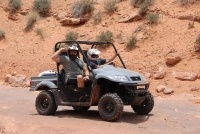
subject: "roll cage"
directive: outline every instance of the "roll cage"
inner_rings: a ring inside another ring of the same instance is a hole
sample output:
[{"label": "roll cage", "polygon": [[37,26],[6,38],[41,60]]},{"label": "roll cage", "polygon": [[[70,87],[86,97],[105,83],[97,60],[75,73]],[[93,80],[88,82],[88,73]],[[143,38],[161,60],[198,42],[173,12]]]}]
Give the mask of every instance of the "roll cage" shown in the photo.
[{"label": "roll cage", "polygon": [[[100,42],[84,41],[60,41],[62,42],[57,42],[55,45],[54,51],[56,52],[56,51],[60,49],[62,43],[63,44],[73,44],[71,43],[77,44],[77,46],[79,50],[79,51],[82,55],[84,60],[87,64],[88,71],[89,70],[93,75],[94,77],[94,73],[93,70],[90,66],[89,61],[87,56],[87,52],[86,54],[85,52],[81,47],[81,45],[91,45],[91,48],[95,48],[99,45],[111,45],[115,51],[115,52],[117,55],[117,56],[121,62],[121,63],[126,70],[126,67],[121,57],[116,48],[114,44],[110,42]],[[61,64],[57,63],[57,71],[59,75],[59,65]]]}]

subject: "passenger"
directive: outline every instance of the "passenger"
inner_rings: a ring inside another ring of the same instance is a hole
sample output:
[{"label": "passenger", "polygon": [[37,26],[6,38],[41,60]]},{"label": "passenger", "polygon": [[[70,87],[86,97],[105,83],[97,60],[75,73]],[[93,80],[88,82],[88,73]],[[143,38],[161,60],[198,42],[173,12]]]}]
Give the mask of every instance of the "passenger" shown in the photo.
[{"label": "passenger", "polygon": [[[82,88],[85,87],[84,82],[84,81],[89,80],[89,71],[87,69],[86,65],[82,60],[78,58],[79,52],[78,48],[76,44],[73,44],[69,46],[68,50],[65,48],[61,48],[52,55],[52,60],[58,63],[62,64],[65,72],[65,81],[66,83],[69,78],[73,78],[77,79],[77,86],[78,88]],[[61,55],[59,54],[63,52],[68,52],[68,55],[70,56],[63,56],[65,55],[59,56]]]},{"label": "passenger", "polygon": [[116,54],[108,60],[101,58],[99,58],[99,54],[102,53],[97,49],[89,49],[87,53],[87,56],[89,60],[89,63],[92,69],[96,69],[102,67],[102,65],[107,64],[111,65],[109,64],[111,64],[115,66],[114,62],[113,61],[117,56],[117,54]]}]

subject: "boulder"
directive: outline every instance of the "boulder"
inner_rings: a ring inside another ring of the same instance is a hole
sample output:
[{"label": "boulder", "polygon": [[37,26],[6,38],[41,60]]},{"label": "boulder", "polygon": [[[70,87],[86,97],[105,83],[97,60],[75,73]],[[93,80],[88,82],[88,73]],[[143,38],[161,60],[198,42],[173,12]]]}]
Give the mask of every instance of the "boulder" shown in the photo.
[{"label": "boulder", "polygon": [[194,81],[197,79],[198,75],[197,73],[191,72],[183,72],[173,71],[172,76],[173,74],[173,77],[179,80],[183,80]]},{"label": "boulder", "polygon": [[17,14],[15,13],[16,14],[12,13],[9,13],[8,18],[9,19],[15,21],[17,21],[19,19]]},{"label": "boulder", "polygon": [[9,74],[7,74],[5,78],[5,82],[8,82],[10,77],[12,76]]},{"label": "boulder", "polygon": [[165,94],[170,94],[174,92],[174,90],[170,88],[165,88],[163,92]]},{"label": "boulder", "polygon": [[131,13],[128,15],[126,14],[121,17],[123,18],[119,20],[118,23],[128,23],[129,22],[141,20],[143,17],[142,16],[137,13],[139,12],[133,12],[135,13]]},{"label": "boulder", "polygon": [[9,84],[16,86],[22,86],[25,80],[26,80],[26,76],[24,75],[19,74],[15,76],[11,76],[8,80]]},{"label": "boulder", "polygon": [[170,55],[165,58],[165,60],[166,64],[171,65],[173,65],[179,62],[180,60],[181,62],[181,59],[179,55],[175,54],[171,55]]},{"label": "boulder", "polygon": [[159,71],[155,72],[153,76],[154,79],[163,79],[165,77],[166,73],[166,71],[162,68],[160,66]]},{"label": "boulder", "polygon": [[63,26],[68,25],[78,25],[86,23],[89,19],[90,18],[71,18],[67,17],[69,18],[65,18],[60,21],[60,22]]},{"label": "boulder", "polygon": [[167,87],[163,85],[159,85],[156,89],[157,92],[163,92],[166,88]]}]

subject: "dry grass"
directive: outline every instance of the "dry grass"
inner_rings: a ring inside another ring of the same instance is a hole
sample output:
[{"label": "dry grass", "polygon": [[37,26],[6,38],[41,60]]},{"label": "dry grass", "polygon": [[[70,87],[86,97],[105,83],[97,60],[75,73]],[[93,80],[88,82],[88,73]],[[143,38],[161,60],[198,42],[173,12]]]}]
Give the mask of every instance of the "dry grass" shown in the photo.
[{"label": "dry grass", "polygon": [[87,14],[85,13],[89,13],[93,11],[94,9],[94,4],[92,0],[78,0],[77,2],[76,0],[72,6],[72,10],[71,8],[72,12],[72,16],[76,18],[81,17],[81,16]]},{"label": "dry grass", "polygon": [[9,9],[11,13],[15,12],[20,9],[21,9],[22,4],[21,0],[9,0],[8,5]]},{"label": "dry grass", "polygon": [[126,49],[130,49],[129,50],[134,48],[136,44],[137,41],[135,37],[133,36],[129,38],[128,43],[127,41],[125,47],[126,45]]},{"label": "dry grass", "polygon": [[102,20],[102,13],[103,12],[99,11],[95,13],[92,18],[93,18],[94,22],[94,24],[99,24]]},{"label": "dry grass", "polygon": [[48,15],[51,9],[51,0],[34,0],[33,5],[33,10],[37,11],[40,15],[44,16]]},{"label": "dry grass", "polygon": [[38,20],[39,16],[39,14],[37,12],[33,11],[34,12],[30,12],[27,17],[27,23],[25,29],[24,29],[26,32],[32,29],[34,25],[34,23]]},{"label": "dry grass", "polygon": [[69,31],[71,32],[67,32],[65,38],[66,41],[77,40],[78,38],[78,33],[73,31]]},{"label": "dry grass", "polygon": [[6,38],[5,37],[5,32],[2,30],[0,30],[0,39]]},{"label": "dry grass", "polygon": [[104,3],[104,9],[109,13],[111,13],[115,11],[116,7],[116,4],[119,2],[116,0],[105,0]]},{"label": "dry grass", "polygon": [[159,18],[159,15],[157,14],[152,13],[148,15],[147,14],[146,18],[149,24],[157,23]]}]

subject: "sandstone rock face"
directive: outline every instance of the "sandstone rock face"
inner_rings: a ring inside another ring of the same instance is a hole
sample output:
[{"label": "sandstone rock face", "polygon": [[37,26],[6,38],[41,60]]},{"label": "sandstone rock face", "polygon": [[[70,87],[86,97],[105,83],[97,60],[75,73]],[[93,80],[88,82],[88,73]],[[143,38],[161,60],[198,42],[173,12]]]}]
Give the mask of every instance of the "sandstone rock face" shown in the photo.
[{"label": "sandstone rock face", "polygon": [[197,79],[198,75],[197,73],[191,72],[181,72],[173,71],[172,75],[173,75],[174,78],[181,80],[195,81]]},{"label": "sandstone rock face", "polygon": [[141,20],[143,17],[136,12],[132,13],[128,14],[130,15],[124,15],[123,14],[122,19],[119,20],[118,23],[128,23],[129,22]]},{"label": "sandstone rock face", "polygon": [[71,26],[76,25],[80,25],[85,23],[90,19],[88,18],[65,18],[61,20],[60,23],[64,26],[69,25],[73,25]]}]

